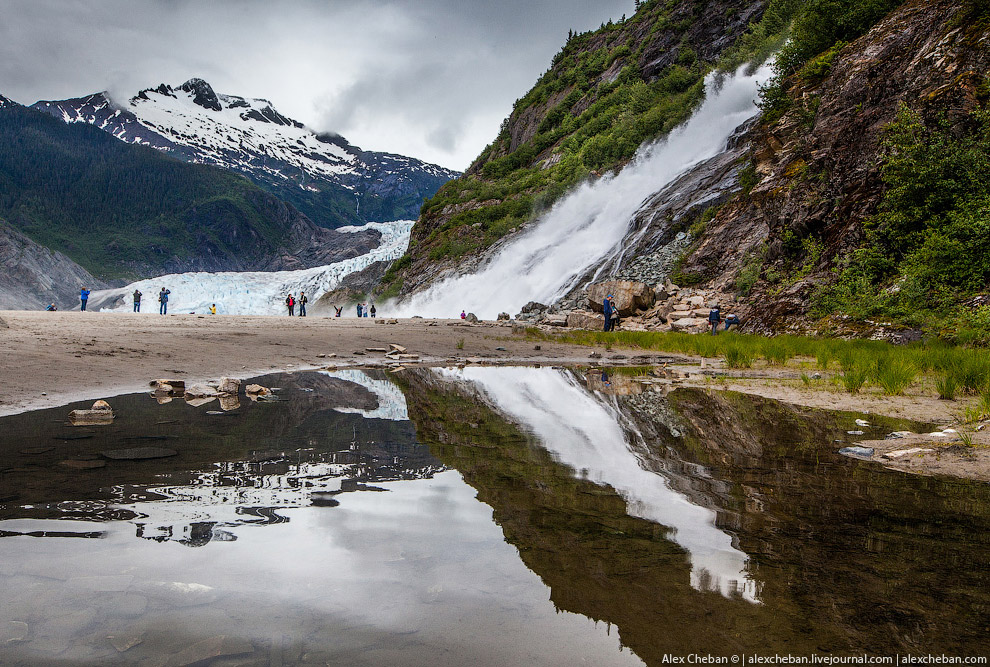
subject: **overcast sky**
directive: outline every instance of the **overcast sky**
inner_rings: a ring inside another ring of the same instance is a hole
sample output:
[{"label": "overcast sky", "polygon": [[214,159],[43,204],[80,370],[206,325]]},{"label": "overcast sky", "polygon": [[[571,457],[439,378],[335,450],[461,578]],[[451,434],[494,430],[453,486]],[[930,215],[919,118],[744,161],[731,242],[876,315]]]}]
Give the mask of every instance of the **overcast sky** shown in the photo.
[{"label": "overcast sky", "polygon": [[398,152],[461,170],[492,140],[513,102],[531,87],[565,41],[568,29],[585,30],[633,11],[634,0],[55,0],[0,0],[0,93],[26,105],[41,99],[63,99],[108,89],[121,100],[162,82],[176,85],[197,75],[211,83],[217,92],[270,99],[279,111],[320,131],[336,131],[364,149]]}]

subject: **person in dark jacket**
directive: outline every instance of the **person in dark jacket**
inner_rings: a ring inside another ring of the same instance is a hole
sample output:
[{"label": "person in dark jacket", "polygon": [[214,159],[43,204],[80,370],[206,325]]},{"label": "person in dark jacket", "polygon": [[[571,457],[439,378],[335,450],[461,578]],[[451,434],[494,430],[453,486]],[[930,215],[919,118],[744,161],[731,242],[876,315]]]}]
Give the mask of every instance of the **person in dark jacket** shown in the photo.
[{"label": "person in dark jacket", "polygon": [[603,302],[603,311],[605,319],[604,324],[604,331],[607,332],[611,331],[613,326],[612,321],[614,312],[612,302],[612,295],[608,294]]},{"label": "person in dark jacket", "polygon": [[308,303],[308,299],[305,295],[301,290],[300,295],[298,302],[299,306],[299,317],[306,317],[306,304]]},{"label": "person in dark jacket", "polygon": [[731,326],[734,326],[738,329],[741,323],[740,318],[736,315],[731,313],[725,318],[724,330],[728,331]]},{"label": "person in dark jacket", "polygon": [[370,316],[373,318],[377,317],[376,316],[376,308],[374,304],[372,303],[370,307]]},{"label": "person in dark jacket", "polygon": [[295,300],[294,296],[290,293],[286,298],[285,303],[287,307],[289,316],[294,316]]},{"label": "person in dark jacket", "polygon": [[169,298],[170,290],[168,290],[164,287],[162,287],[158,299],[160,303],[160,315],[167,315],[167,306]]},{"label": "person in dark jacket", "polygon": [[80,291],[81,311],[86,311],[87,302],[90,294],[90,290],[86,287],[83,287]]},{"label": "person in dark jacket", "polygon": [[712,335],[717,335],[718,326],[721,322],[721,313],[718,304],[714,304],[709,314],[708,319],[712,329],[711,330]]},{"label": "person in dark jacket", "polygon": [[339,307],[335,306],[333,306],[335,311],[335,317],[337,318],[341,317],[343,306]]},{"label": "person in dark jacket", "polygon": [[136,288],[133,294],[133,312],[138,313],[140,312],[140,308],[142,293]]}]

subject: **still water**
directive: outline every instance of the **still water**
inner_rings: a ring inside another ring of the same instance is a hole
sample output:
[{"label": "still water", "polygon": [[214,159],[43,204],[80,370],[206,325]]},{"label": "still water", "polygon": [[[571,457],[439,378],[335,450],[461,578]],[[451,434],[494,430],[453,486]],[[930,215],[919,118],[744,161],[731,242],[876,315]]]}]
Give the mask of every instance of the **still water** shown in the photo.
[{"label": "still water", "polygon": [[[109,399],[117,415],[112,425],[71,427],[64,420],[72,406],[0,418],[0,664],[68,664],[600,665],[663,664],[665,654],[820,654],[936,652],[978,656],[986,652],[990,603],[990,485],[910,476],[837,456],[861,415],[808,410],[737,394],[647,386],[621,375],[532,368],[471,368],[460,370],[350,371],[279,374],[256,379],[277,390],[279,401],[191,405],[137,394]],[[141,460],[108,459],[104,452],[137,447],[172,449],[174,456]],[[869,436],[921,426],[870,416]]]}]

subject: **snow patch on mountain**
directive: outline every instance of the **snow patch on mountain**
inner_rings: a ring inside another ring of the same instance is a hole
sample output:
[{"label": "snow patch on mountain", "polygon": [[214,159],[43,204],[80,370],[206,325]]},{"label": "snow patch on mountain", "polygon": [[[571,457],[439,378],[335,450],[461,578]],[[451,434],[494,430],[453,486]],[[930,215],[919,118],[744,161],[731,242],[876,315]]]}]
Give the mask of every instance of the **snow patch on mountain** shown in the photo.
[{"label": "snow patch on mountain", "polygon": [[374,228],[381,234],[380,244],[369,253],[333,264],[301,270],[272,272],[196,272],[166,275],[136,282],[121,288],[93,292],[89,302],[101,311],[128,312],[132,311],[132,296],[135,289],[142,292],[142,307],[145,312],[157,312],[157,296],[162,286],[170,291],[168,307],[170,313],[207,313],[211,304],[216,304],[218,314],[247,315],[283,315],[286,311],[284,301],[289,292],[297,296],[301,291],[305,292],[311,304],[325,293],[332,290],[350,273],[362,270],[374,262],[396,260],[407,250],[413,221],[397,221],[384,223],[374,222],[359,226],[340,227],[339,232],[352,233]]}]

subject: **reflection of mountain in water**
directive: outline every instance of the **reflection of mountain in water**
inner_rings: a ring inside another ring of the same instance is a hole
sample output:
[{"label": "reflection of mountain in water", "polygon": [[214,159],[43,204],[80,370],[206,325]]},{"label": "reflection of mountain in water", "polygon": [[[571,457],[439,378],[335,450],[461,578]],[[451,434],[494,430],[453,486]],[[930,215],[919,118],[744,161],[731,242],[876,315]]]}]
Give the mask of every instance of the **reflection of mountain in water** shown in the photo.
[{"label": "reflection of mountain in water", "polygon": [[[127,521],[135,525],[136,536],[160,542],[173,541],[192,546],[237,539],[232,527],[280,523],[290,520],[283,510],[313,505],[333,507],[342,493],[378,490],[374,483],[428,478],[445,468],[417,441],[410,423],[399,421],[408,414],[403,394],[380,373],[349,371],[338,376],[316,373],[278,374],[258,378],[264,384],[279,388],[280,401],[262,404],[245,403],[239,411],[204,419],[204,410],[193,410],[183,405],[158,405],[139,394],[139,409],[117,409],[119,417],[95,445],[102,449],[115,447],[114,437],[133,438],[131,426],[152,423],[166,411],[171,414],[180,409],[188,420],[174,425],[184,433],[181,456],[138,464],[141,470],[157,469],[158,482],[112,484],[100,491],[105,498],[82,500],[64,500],[20,508],[18,521],[5,522],[2,535],[48,534],[50,530],[37,528],[42,523],[22,517],[57,517],[68,522],[58,535],[101,537],[101,533],[74,522]],[[245,459],[202,464],[199,469],[182,466],[184,455],[200,448],[222,457],[218,442]],[[191,429],[189,421],[203,424],[203,430]],[[134,463],[125,466],[133,479]],[[130,403],[114,398],[115,407]]]},{"label": "reflection of mountain in water", "polygon": [[[559,608],[616,625],[623,642],[648,664],[663,664],[665,654],[767,654],[939,652],[957,655],[981,654],[988,629],[981,611],[990,605],[990,571],[985,566],[990,533],[990,486],[983,484],[909,476],[845,459],[834,452],[858,415],[803,409],[747,395],[689,390],[596,397],[634,423],[644,439],[632,442],[640,466],[664,474],[672,489],[716,512],[715,526],[733,536],[733,546],[748,556],[748,571],[763,603],[757,605],[690,587],[693,562],[666,526],[641,518],[629,495],[597,480],[591,471],[570,469],[536,437],[501,418],[491,398],[471,382],[451,382],[425,370],[401,374],[418,433],[444,463],[457,468],[494,512],[496,520],[525,563],[551,587],[551,599]],[[913,426],[902,421],[870,416],[874,435]]]}]

